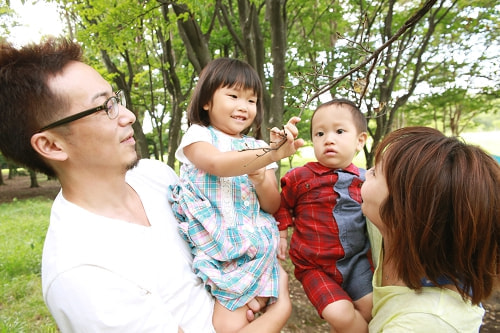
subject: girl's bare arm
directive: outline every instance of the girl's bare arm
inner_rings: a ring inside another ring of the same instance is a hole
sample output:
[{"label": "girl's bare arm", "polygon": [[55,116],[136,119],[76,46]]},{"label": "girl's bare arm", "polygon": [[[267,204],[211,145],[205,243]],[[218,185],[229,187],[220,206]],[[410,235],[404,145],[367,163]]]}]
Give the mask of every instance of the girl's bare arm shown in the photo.
[{"label": "girl's bare arm", "polygon": [[263,210],[271,214],[275,213],[279,209],[281,200],[274,169],[269,169],[261,168],[251,174],[248,174],[250,180],[251,180],[255,187],[260,206]]},{"label": "girl's bare arm", "polygon": [[[184,152],[185,156],[198,168],[211,174],[222,177],[229,177],[252,173],[257,170],[291,155],[305,143],[302,139],[295,139],[298,133],[298,131],[295,125],[300,119],[297,117],[293,117],[282,130],[275,128],[272,129],[272,136],[276,137],[280,137],[286,133],[286,141],[279,149],[267,150],[265,148],[253,150],[222,152],[211,144],[206,142],[197,142],[185,147]],[[277,148],[278,143],[271,143],[270,148]]]}]

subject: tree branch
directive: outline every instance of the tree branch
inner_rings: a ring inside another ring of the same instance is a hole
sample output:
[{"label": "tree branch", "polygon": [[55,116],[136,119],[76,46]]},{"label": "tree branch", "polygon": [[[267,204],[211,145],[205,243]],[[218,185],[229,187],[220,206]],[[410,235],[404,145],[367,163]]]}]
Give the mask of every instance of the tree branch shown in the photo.
[{"label": "tree branch", "polygon": [[322,87],[316,92],[309,97],[304,104],[305,105],[309,104],[313,100],[317,98],[322,94],[330,90],[331,89],[347,77],[356,72],[369,63],[373,60],[378,59],[379,55],[388,47],[409,29],[415,25],[432,7],[436,2],[438,0],[427,0],[424,4],[413,16],[409,18],[399,30],[389,39],[362,62],[344,74],[330,82]]}]

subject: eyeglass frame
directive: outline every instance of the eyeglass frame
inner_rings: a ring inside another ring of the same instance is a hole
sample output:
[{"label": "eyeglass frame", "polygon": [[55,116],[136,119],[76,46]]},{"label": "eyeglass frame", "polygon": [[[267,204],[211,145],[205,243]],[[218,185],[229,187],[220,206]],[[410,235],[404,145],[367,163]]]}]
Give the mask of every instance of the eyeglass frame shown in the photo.
[{"label": "eyeglass frame", "polygon": [[102,110],[105,110],[107,115],[110,120],[118,118],[119,112],[119,107],[117,110],[116,115],[112,117],[109,112],[108,107],[108,103],[113,100],[116,102],[115,106],[120,105],[126,107],[126,100],[122,90],[119,90],[114,93],[115,95],[108,98],[102,105],[83,111],[61,119],[43,127],[37,131],[39,133],[44,131],[50,129],[63,125],[67,124]]}]

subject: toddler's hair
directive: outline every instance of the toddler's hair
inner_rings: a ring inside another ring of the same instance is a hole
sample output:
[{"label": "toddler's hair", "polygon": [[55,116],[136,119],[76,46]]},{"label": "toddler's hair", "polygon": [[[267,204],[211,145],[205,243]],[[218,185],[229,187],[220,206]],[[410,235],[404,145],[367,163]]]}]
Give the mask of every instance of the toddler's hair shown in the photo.
[{"label": "toddler's hair", "polygon": [[333,105],[337,105],[340,107],[345,107],[351,112],[355,126],[358,132],[358,134],[363,132],[367,132],[367,123],[366,119],[364,115],[354,102],[344,98],[336,98],[322,104],[317,107],[313,114],[311,118],[310,127],[310,136],[312,139],[312,121],[317,111],[325,107]]}]

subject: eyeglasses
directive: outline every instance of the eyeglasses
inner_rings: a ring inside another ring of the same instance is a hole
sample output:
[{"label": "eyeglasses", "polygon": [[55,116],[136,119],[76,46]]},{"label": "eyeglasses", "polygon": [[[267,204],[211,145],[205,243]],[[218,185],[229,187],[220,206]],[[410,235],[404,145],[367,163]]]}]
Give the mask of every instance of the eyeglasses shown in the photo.
[{"label": "eyeglasses", "polygon": [[102,110],[106,110],[105,111],[109,119],[115,119],[119,114],[119,105],[126,107],[126,100],[125,96],[121,90],[115,93],[115,95],[109,98],[100,106],[84,111],[75,114],[64,118],[43,127],[38,131],[38,133],[42,132],[46,130],[60,126],[74,121]]}]

